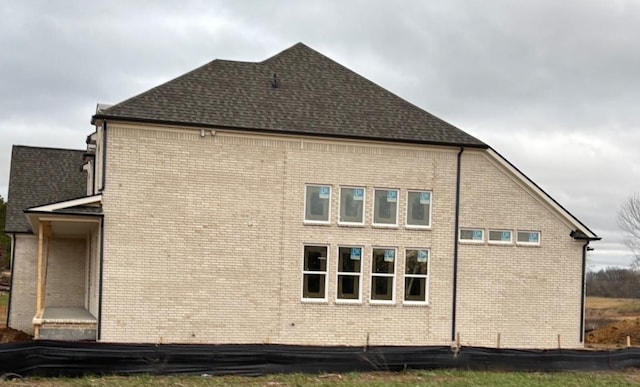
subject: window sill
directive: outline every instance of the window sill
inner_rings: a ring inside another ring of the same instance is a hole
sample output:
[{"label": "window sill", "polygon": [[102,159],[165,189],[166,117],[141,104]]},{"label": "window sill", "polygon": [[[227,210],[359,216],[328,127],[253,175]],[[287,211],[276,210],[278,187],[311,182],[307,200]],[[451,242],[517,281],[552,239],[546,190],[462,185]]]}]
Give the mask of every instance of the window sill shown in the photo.
[{"label": "window sill", "polygon": [[329,222],[321,222],[307,221],[303,221],[304,226],[305,225],[312,226],[331,226],[331,223]]},{"label": "window sill", "polygon": [[458,240],[459,244],[472,245],[485,245],[485,241],[480,241],[462,240]]},{"label": "window sill", "polygon": [[516,243],[516,246],[521,247],[541,247],[541,245],[540,244],[528,243]]},{"label": "window sill", "polygon": [[409,225],[405,225],[405,228],[409,230],[432,230],[432,227],[430,226],[425,226]]},{"label": "window sill", "polygon": [[403,306],[416,307],[428,307],[429,305],[429,303],[428,302],[416,301],[403,301]]},{"label": "window sill", "polygon": [[390,229],[397,229],[399,228],[398,224],[377,224],[376,223],[372,224],[373,229],[374,228],[380,228],[385,229],[383,228]]},{"label": "window sill", "polygon": [[369,303],[370,305],[377,306],[393,306],[395,305],[395,301],[376,300],[370,300]]},{"label": "window sill", "polygon": [[494,246],[513,246],[513,243],[511,242],[503,242],[491,241],[487,244]]},{"label": "window sill", "polygon": [[341,227],[347,227],[360,228],[364,228],[366,224],[362,223],[354,223],[342,222],[338,222],[338,226]]},{"label": "window sill", "polygon": [[352,300],[340,299],[336,299],[335,302],[336,305],[362,305],[362,301],[360,300]]},{"label": "window sill", "polygon": [[304,304],[328,304],[328,300],[326,299],[303,299],[300,301]]}]

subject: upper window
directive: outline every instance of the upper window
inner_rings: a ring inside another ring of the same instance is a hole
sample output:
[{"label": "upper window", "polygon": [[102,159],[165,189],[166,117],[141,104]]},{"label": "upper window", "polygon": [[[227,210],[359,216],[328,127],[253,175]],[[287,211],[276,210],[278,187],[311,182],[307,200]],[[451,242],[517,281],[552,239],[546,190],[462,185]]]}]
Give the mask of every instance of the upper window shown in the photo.
[{"label": "upper window", "polygon": [[374,189],[374,205],[373,224],[378,225],[393,226],[397,225],[398,190],[390,189]]},{"label": "upper window", "polygon": [[478,243],[484,243],[484,229],[460,229],[459,234],[459,241]]},{"label": "upper window", "polygon": [[338,270],[337,277],[338,281],[337,288],[337,300],[360,301],[361,287],[362,259],[363,247],[338,247]]},{"label": "upper window", "polygon": [[517,244],[532,245],[539,245],[540,243],[540,232],[538,231],[518,231],[517,234]]},{"label": "upper window", "polygon": [[405,256],[406,260],[405,267],[405,276],[404,299],[406,303],[426,303],[428,299],[428,273],[430,254],[430,250],[426,249],[407,249]]},{"label": "upper window", "polygon": [[371,287],[371,301],[393,302],[394,298],[395,278],[395,264],[396,250],[393,248],[374,248],[372,256]]},{"label": "upper window", "polygon": [[364,217],[365,189],[361,187],[341,187],[340,192],[340,208],[339,223],[352,224],[364,224]]},{"label": "upper window", "polygon": [[512,242],[512,231],[510,230],[489,230],[489,243],[496,244],[511,244]]},{"label": "upper window", "polygon": [[331,191],[331,186],[315,185],[306,185],[305,212],[305,221],[319,223],[329,223],[330,215]]},{"label": "upper window", "polygon": [[326,300],[326,291],[328,250],[327,246],[304,246],[303,273],[303,299],[314,300]]},{"label": "upper window", "polygon": [[407,226],[414,227],[430,227],[431,223],[431,191],[408,191],[407,199]]}]

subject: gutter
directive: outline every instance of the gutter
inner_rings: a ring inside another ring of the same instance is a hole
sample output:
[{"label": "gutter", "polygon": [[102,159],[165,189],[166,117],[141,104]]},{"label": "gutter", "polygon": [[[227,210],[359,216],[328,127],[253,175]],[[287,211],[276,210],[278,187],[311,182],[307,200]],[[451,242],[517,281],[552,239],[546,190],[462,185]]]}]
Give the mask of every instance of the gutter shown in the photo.
[{"label": "gutter", "polygon": [[107,121],[103,121],[103,138],[102,165],[101,188],[99,188],[99,191],[103,191],[105,187],[106,176],[106,166],[107,144]]},{"label": "gutter", "polygon": [[461,180],[461,158],[465,148],[461,147],[457,155],[456,187],[455,209],[454,232],[453,272],[452,307],[452,316],[451,339],[453,343],[456,339],[456,331],[457,289],[458,267],[458,257],[459,253],[458,234],[459,224]]}]

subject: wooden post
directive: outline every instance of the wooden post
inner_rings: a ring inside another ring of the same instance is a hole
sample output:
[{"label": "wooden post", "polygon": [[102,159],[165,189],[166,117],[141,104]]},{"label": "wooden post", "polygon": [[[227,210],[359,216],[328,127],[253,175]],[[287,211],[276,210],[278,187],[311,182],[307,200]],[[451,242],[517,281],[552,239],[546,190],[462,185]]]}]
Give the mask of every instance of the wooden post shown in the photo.
[{"label": "wooden post", "polygon": [[459,348],[460,348],[460,335],[459,331],[456,335],[456,347]]},{"label": "wooden post", "polygon": [[42,309],[44,309],[46,305],[46,291],[48,272],[48,265],[50,248],[51,236],[51,221],[47,222],[44,222],[43,229],[45,246],[46,246],[43,259],[43,264],[42,293]]},{"label": "wooden post", "polygon": [[561,335],[559,334],[557,335],[558,349],[561,349]]},{"label": "wooden post", "polygon": [[631,343],[630,336],[627,336],[626,338],[627,348],[631,347]]},{"label": "wooden post", "polygon": [[500,349],[500,343],[501,337],[500,333],[497,333],[497,349]]},{"label": "wooden post", "polygon": [[43,286],[43,256],[44,230],[44,226],[42,222],[39,222],[38,233],[38,243],[37,278],[38,282],[37,283],[36,313],[36,316],[40,314],[43,306],[43,301],[42,299],[44,291]]}]

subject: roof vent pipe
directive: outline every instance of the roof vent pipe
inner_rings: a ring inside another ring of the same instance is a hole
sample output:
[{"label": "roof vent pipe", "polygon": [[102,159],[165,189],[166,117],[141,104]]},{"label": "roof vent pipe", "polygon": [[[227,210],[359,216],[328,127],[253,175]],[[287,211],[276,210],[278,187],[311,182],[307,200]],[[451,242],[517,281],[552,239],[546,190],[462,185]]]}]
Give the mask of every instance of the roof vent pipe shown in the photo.
[{"label": "roof vent pipe", "polygon": [[272,89],[276,89],[279,88],[279,82],[277,78],[277,76],[274,72],[271,82],[271,85]]}]

